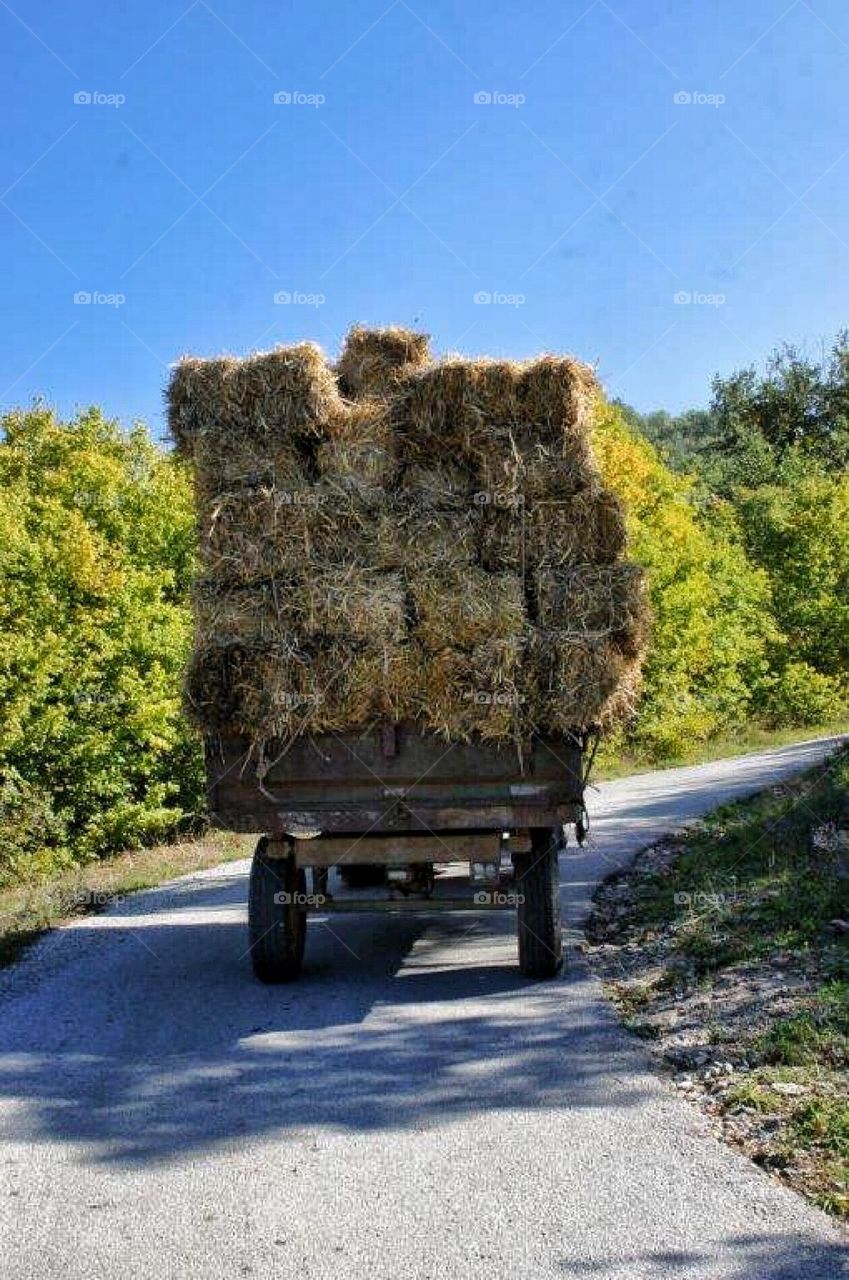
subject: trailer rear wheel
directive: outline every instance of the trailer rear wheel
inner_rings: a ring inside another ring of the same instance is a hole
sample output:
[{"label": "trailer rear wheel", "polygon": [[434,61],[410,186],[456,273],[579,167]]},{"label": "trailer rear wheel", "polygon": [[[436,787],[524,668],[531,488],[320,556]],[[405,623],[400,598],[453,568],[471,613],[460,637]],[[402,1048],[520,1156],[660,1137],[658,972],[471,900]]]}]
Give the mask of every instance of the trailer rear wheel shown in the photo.
[{"label": "trailer rear wheel", "polygon": [[284,856],[269,856],[269,838],[261,837],[257,845],[251,867],[248,904],[250,952],[253,969],[257,978],[266,983],[280,983],[295,980],[301,972],[306,930],[306,881],[304,871],[297,869],[292,849]]},{"label": "trailer rear wheel", "polygon": [[518,896],[518,930],[519,964],[521,974],[534,978],[550,978],[559,971],[562,961],[562,939],[558,853],[562,843],[561,827],[532,828],[530,853],[515,855],[516,889]]}]

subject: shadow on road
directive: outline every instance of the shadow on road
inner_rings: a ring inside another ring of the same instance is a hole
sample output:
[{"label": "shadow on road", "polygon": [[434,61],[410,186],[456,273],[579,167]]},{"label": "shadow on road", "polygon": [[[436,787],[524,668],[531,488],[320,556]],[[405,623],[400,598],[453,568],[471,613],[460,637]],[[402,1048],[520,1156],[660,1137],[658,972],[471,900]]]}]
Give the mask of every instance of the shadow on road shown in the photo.
[{"label": "shadow on road", "polygon": [[[849,1253],[842,1242],[806,1242],[796,1235],[756,1234],[727,1236],[723,1241],[721,1259],[723,1276],[735,1280],[808,1280],[814,1276],[836,1280],[849,1274]],[[603,1260],[566,1261],[561,1264],[562,1274],[572,1280],[628,1280],[638,1276],[643,1280],[674,1280],[674,1276],[707,1275],[719,1260],[716,1252],[707,1247],[702,1249],[662,1250],[640,1253],[621,1261]]]},{"label": "shadow on road", "polygon": [[[643,1095],[617,1083],[615,1069],[632,1067],[635,1050],[603,1010],[587,1016],[583,975],[532,984],[505,962],[515,926],[512,916],[352,916],[310,921],[304,980],[291,986],[264,987],[251,976],[243,921],[244,875],[227,875],[133,898],[121,909],[54,936],[45,974],[9,1002],[0,1039],[0,1094],[25,1099],[37,1109],[44,1139],[90,1144],[93,1159],[128,1163],[171,1158],[204,1147],[312,1126],[359,1131],[435,1125],[496,1109],[630,1105]],[[31,1134],[32,1114],[20,1126]]]}]

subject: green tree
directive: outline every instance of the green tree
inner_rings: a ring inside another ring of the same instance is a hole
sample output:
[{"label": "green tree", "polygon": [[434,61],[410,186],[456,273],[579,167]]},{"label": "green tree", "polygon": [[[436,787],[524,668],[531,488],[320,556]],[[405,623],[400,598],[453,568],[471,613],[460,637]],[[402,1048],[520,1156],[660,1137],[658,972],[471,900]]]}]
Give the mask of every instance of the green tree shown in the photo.
[{"label": "green tree", "polygon": [[831,476],[815,473],[784,478],[784,483],[737,491],[737,504],[751,555],[766,569],[772,582],[774,614],[782,637],[774,662],[777,674],[775,688],[767,702],[767,712],[782,723],[818,719],[814,711],[827,709],[828,719],[845,712],[849,687],[849,474]]},{"label": "green tree", "polygon": [[652,445],[628,428],[618,407],[601,403],[595,429],[595,448],[606,482],[619,493],[627,506],[632,556],[647,568],[654,621],[652,643],[645,672],[645,692],[631,737],[640,746],[661,759],[749,718],[768,676],[768,651],[777,639],[771,613],[771,592],[766,572],[753,566],[747,557],[734,511],[728,503],[716,500],[705,510],[694,499],[692,482],[671,472]]},{"label": "green tree", "polygon": [[0,445],[0,581],[0,830],[18,832],[0,854],[0,876],[26,875],[168,835],[197,807],[200,780],[198,750],[180,715],[180,677],[191,634],[186,592],[193,562],[194,522],[190,486],[180,464],[154,446],[143,427],[125,433],[93,408],[62,424],[49,409],[40,406],[3,417]]},{"label": "green tree", "polygon": [[726,484],[742,483],[749,487],[775,481],[777,471],[793,457],[831,469],[849,466],[849,331],[837,335],[829,351],[819,360],[809,358],[788,344],[772,354],[763,373],[751,367],[714,380],[711,410],[714,438],[705,442],[702,452],[717,451],[725,461]]}]

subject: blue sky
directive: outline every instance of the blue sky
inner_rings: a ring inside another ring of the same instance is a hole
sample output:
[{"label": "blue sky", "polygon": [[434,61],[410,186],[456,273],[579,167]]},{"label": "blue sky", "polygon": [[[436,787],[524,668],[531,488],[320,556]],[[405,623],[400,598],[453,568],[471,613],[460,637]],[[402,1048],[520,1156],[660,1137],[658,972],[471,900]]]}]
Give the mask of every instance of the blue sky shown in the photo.
[{"label": "blue sky", "polygon": [[544,349],[569,350],[595,363],[610,391],[643,409],[705,403],[712,374],[760,360],[781,340],[816,346],[847,322],[849,128],[844,100],[849,61],[849,11],[844,0],[563,0],[465,0],[260,3],[256,0],[149,0],[145,5],[0,0],[0,40],[5,126],[0,143],[0,257],[4,319],[0,358],[0,408],[44,396],[64,412],[95,401],[126,422],[141,417],[162,432],[161,393],[169,363],[182,353],[244,352],[310,336],[335,352],[349,323],[402,323],[430,331],[436,349],[522,356]]}]

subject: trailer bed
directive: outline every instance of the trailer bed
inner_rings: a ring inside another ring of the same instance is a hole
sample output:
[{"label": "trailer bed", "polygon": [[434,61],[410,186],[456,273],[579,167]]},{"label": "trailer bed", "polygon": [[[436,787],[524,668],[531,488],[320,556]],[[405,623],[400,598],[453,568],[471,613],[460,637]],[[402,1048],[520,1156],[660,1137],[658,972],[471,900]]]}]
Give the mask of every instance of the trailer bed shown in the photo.
[{"label": "trailer bed", "polygon": [[359,834],[439,833],[525,829],[579,821],[583,806],[582,752],[580,739],[535,739],[522,749],[497,743],[451,743],[405,726],[391,726],[367,735],[331,734],[296,739],[284,750],[265,749],[265,769],[258,774],[256,756],[245,739],[225,737],[207,745],[208,806],[211,816],[224,827],[239,832],[264,832],[275,837],[310,833]]}]

